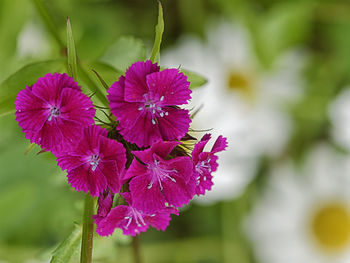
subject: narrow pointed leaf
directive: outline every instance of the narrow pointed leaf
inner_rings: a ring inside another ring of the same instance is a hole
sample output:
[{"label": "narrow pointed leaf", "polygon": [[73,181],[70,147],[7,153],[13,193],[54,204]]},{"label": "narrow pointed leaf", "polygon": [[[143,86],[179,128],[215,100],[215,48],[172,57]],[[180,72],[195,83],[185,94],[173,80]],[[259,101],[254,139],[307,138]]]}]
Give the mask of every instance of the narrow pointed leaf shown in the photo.
[{"label": "narrow pointed leaf", "polygon": [[72,31],[71,24],[69,18],[67,18],[67,51],[68,59],[67,57],[68,63],[68,71],[70,76],[73,77],[74,80],[77,80],[77,58],[74,40]]},{"label": "narrow pointed leaf", "polygon": [[79,255],[79,250],[82,238],[82,229],[81,225],[76,225],[74,229],[70,235],[59,245],[53,253],[50,263],[69,263],[72,259],[74,256]]},{"label": "narrow pointed leaf", "polygon": [[79,71],[78,77],[79,75],[78,82],[80,83],[84,83],[88,89],[88,90],[92,92],[96,97],[103,105],[104,106],[108,106],[108,101],[106,97],[106,92],[104,88],[100,88],[100,86],[95,83],[93,74],[94,74],[86,64],[80,63],[78,65],[78,73]]},{"label": "narrow pointed leaf", "polygon": [[27,154],[34,148],[36,144],[35,143],[31,143],[27,148],[25,151],[25,154]]},{"label": "narrow pointed leaf", "polygon": [[66,68],[65,61],[60,59],[61,60],[52,60],[50,61],[38,62],[24,66],[15,73],[9,77],[0,84],[0,116],[6,115],[15,111],[14,104],[16,97],[18,92],[26,87],[26,85],[31,85],[37,81],[37,79],[43,76],[48,73],[60,72],[64,72]]},{"label": "narrow pointed leaf", "polygon": [[88,68],[92,71],[96,71],[108,86],[111,86],[114,82],[118,80],[118,78],[126,71],[123,71],[123,72],[111,65],[100,61],[96,61],[92,62],[87,62],[86,64]]},{"label": "narrow pointed leaf", "polygon": [[162,40],[162,35],[164,31],[164,27],[163,12],[162,6],[160,2],[158,2],[159,8],[158,18],[158,22],[155,28],[155,39],[151,55],[150,60],[153,62],[158,62],[159,64],[159,60],[160,54],[159,56],[160,51],[160,47]]},{"label": "narrow pointed leaf", "polygon": [[105,89],[108,90],[109,88],[108,84],[107,84],[99,74],[97,71],[93,70],[92,70],[95,74]]}]

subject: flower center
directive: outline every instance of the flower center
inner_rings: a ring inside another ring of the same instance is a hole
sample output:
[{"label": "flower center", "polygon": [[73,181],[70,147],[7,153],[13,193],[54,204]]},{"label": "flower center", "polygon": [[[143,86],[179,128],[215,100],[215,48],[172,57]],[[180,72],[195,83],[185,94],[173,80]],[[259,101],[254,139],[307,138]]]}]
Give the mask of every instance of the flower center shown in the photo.
[{"label": "flower center", "polygon": [[348,207],[341,203],[331,203],[324,206],[317,210],[312,219],[311,224],[312,232],[318,244],[325,249],[329,251],[338,251],[343,249],[349,244],[350,238],[350,211]]},{"label": "flower center", "polygon": [[237,92],[246,100],[250,102],[254,100],[254,95],[253,82],[253,78],[246,73],[244,72],[234,71],[230,71],[227,77],[227,86],[230,92]]},{"label": "flower center", "polygon": [[161,163],[157,160],[154,160],[154,163],[149,165],[148,166],[148,170],[149,168],[152,172],[152,177],[150,182],[147,188],[150,189],[151,189],[154,183],[157,182],[158,182],[160,190],[163,190],[162,181],[167,178],[168,180],[169,178],[172,182],[176,183],[176,179],[170,176],[170,174],[174,173],[178,173],[176,169],[169,169],[160,164]]},{"label": "flower center", "polygon": [[55,118],[59,116],[60,114],[60,110],[59,108],[55,106],[51,106],[49,110],[50,110],[50,114],[48,118],[48,121],[51,121],[53,117],[54,118]]},{"label": "flower center", "polygon": [[[128,215],[129,216],[124,217],[124,219],[128,220],[127,224],[123,227],[125,227],[125,229],[129,229],[128,228],[133,220],[135,220],[136,225],[139,227],[146,225],[146,223],[145,223],[142,215],[141,212],[140,212],[134,208],[135,207],[130,206],[130,211]],[[136,229],[135,231],[137,231]]]},{"label": "flower center", "polygon": [[210,158],[206,159],[208,160],[204,160],[200,162],[199,161],[195,167],[196,172],[197,171],[199,175],[196,179],[197,186],[198,185],[199,185],[201,180],[205,181],[207,180],[206,173],[206,172],[210,174],[211,173]]},{"label": "flower center", "polygon": [[[153,125],[155,125],[157,119],[155,118],[161,117],[168,116],[168,112],[162,109],[162,107],[158,105],[158,102],[150,99],[148,94],[144,94],[145,101],[143,106],[142,106],[138,108],[139,111],[146,110],[150,112],[151,114],[151,121]],[[159,100],[159,102],[162,102],[164,100],[164,96],[161,96]]]},{"label": "flower center", "polygon": [[92,171],[95,171],[99,163],[100,159],[99,155],[95,154],[96,155],[92,155],[90,158],[90,164],[92,167]]}]

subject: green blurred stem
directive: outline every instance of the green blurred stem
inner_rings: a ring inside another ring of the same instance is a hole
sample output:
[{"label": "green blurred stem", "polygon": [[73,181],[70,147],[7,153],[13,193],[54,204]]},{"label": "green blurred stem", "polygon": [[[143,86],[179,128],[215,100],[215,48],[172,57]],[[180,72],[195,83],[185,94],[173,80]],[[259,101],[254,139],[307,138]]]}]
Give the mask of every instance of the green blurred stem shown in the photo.
[{"label": "green blurred stem", "polygon": [[60,47],[61,49],[65,49],[65,46],[58,32],[58,29],[47,9],[41,0],[32,0],[32,1],[36,8],[44,23],[48,30],[55,39],[57,43]]},{"label": "green blurred stem", "polygon": [[91,263],[92,261],[93,236],[93,232],[94,228],[92,214],[93,216],[94,210],[94,201],[93,197],[86,193],[85,198],[84,204],[83,225],[82,241],[81,246],[81,257],[80,262],[83,263]]},{"label": "green blurred stem", "polygon": [[141,263],[140,250],[140,240],[138,235],[132,238],[132,246],[134,259],[134,263]]}]

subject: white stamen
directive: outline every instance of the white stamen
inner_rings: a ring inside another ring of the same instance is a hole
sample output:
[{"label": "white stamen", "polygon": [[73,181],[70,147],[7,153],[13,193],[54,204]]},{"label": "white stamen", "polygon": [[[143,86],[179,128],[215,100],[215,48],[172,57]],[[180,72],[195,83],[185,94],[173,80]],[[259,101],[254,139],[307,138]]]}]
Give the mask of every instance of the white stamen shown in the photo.
[{"label": "white stamen", "polygon": [[155,125],[156,123],[154,119],[152,119],[152,124]]},{"label": "white stamen", "polygon": [[161,96],[160,99],[160,101],[163,101],[164,100],[164,96]]},{"label": "white stamen", "polygon": [[99,157],[98,155],[92,155],[90,158],[90,164],[92,167],[92,171],[95,171],[99,163],[100,158]]},{"label": "white stamen", "polygon": [[53,117],[56,117],[60,115],[60,111],[58,107],[52,106],[50,108],[50,114],[48,118],[48,121],[51,121]]}]

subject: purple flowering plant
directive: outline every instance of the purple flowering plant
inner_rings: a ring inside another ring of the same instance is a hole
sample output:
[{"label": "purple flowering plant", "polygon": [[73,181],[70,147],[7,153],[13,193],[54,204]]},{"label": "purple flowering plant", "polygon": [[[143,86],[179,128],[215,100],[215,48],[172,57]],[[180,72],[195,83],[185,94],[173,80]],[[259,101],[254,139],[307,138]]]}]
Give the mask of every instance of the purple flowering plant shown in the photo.
[{"label": "purple flowering plant", "polygon": [[[187,204],[197,195],[203,195],[213,186],[212,175],[218,168],[218,158],[217,153],[226,149],[227,141],[222,135],[217,138],[210,151],[204,149],[211,138],[211,134],[206,134],[197,142],[190,129],[191,113],[184,107],[191,98],[190,81],[184,73],[175,68],[161,68],[158,63],[160,43],[163,30],[162,10],[160,5],[158,24],[156,28],[156,39],[150,59],[134,62],[112,85],[107,85],[101,76],[96,72],[98,78],[107,90],[106,98],[98,100],[106,105],[98,106],[93,96],[86,96],[77,82],[77,62],[74,43],[69,20],[67,26],[68,73],[47,73],[19,92],[15,101],[16,119],[27,139],[55,155],[59,167],[66,171],[68,182],[75,190],[86,193],[81,256],[81,262],[91,262],[92,232],[91,224],[96,224],[96,232],[102,236],[110,236],[117,227],[126,235],[136,236],[150,227],[164,231],[170,223],[171,215],[179,215],[179,208]],[[107,117],[104,121],[96,116],[99,111]],[[98,209],[94,212],[94,198],[96,196]]]}]

